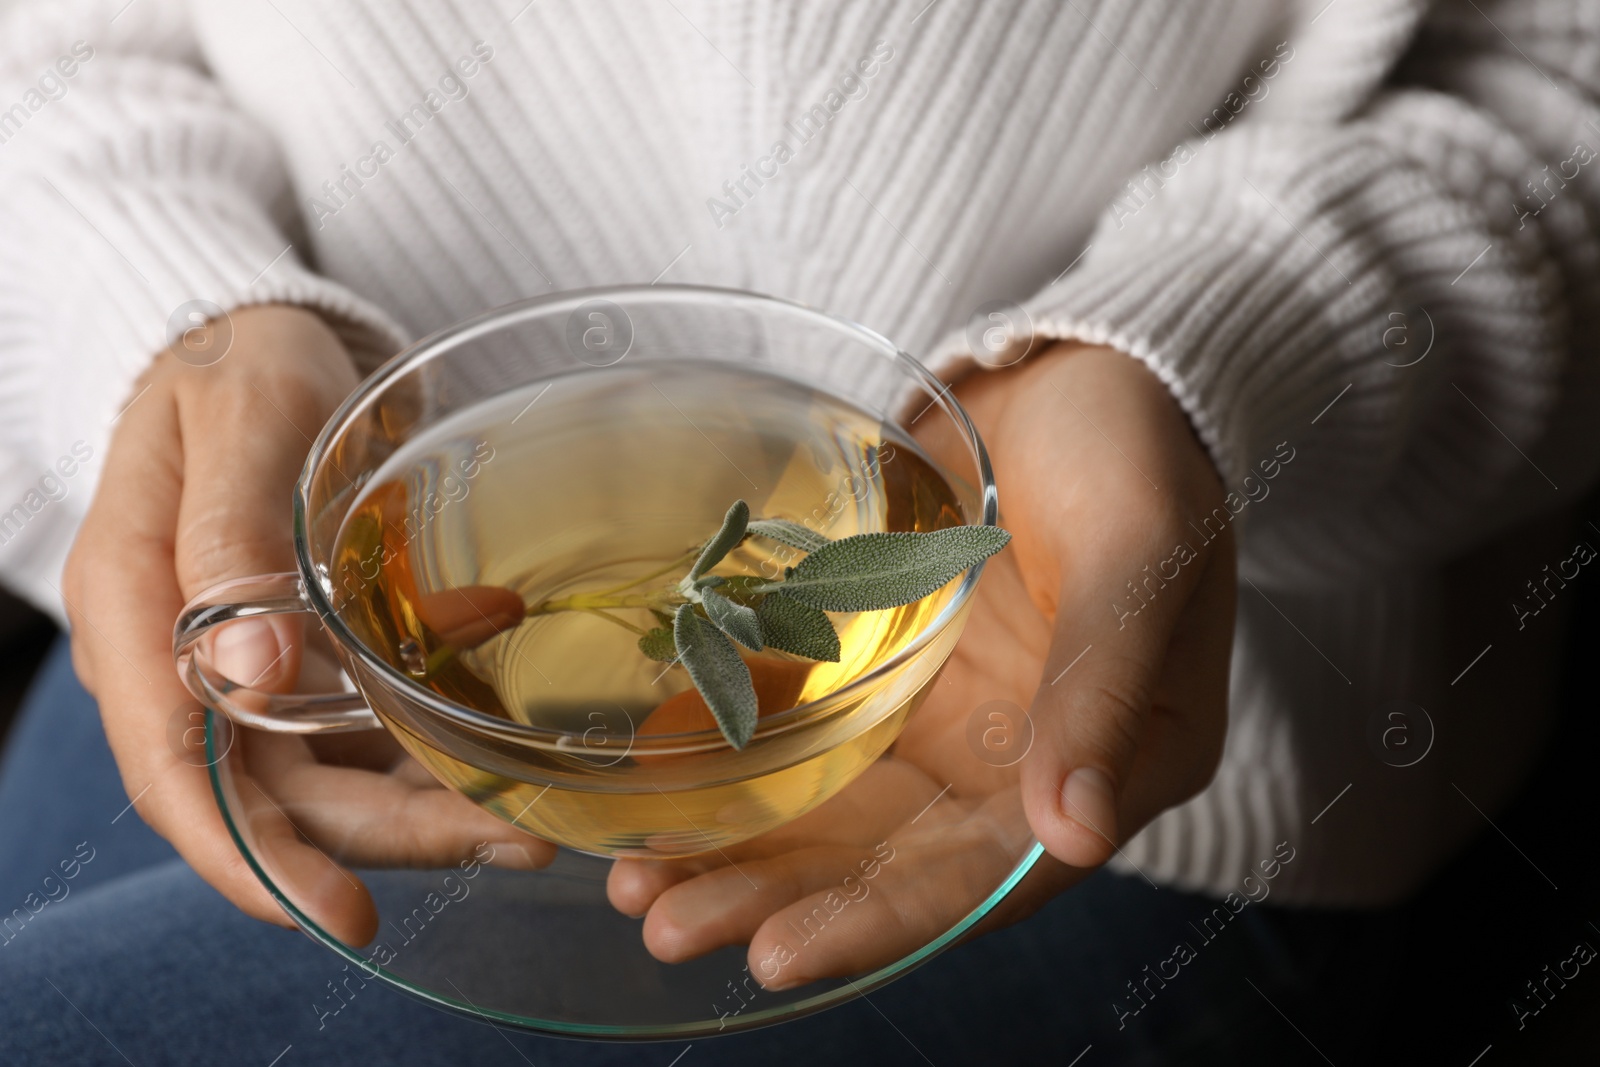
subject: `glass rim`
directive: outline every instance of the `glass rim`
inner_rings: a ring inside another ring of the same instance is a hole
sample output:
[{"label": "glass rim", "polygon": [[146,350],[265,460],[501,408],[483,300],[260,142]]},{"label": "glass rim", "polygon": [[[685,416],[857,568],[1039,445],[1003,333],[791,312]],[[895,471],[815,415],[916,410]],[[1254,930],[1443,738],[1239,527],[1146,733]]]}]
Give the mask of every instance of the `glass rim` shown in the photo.
[{"label": "glass rim", "polygon": [[[341,619],[321,581],[322,573],[312,558],[307,519],[309,489],[333,447],[354,422],[398,377],[481,335],[511,326],[561,305],[606,298],[623,307],[628,298],[684,302],[716,300],[797,314],[859,340],[892,362],[933,398],[917,417],[936,405],[953,421],[977,468],[981,521],[975,525],[997,526],[998,500],[991,464],[983,440],[948,385],[882,334],[848,318],[796,301],[736,288],[684,284],[630,285],[566,290],[501,305],[427,335],[401,350],[368,375],[331,415],[313,443],[293,490],[293,528],[296,563],[309,604],[334,639],[355,655],[382,680],[431,713],[478,733],[543,748],[570,750],[572,740],[583,738],[585,731],[553,729],[496,717],[450,700],[418,684],[368,647]],[[903,648],[868,672],[820,697],[762,719],[752,740],[792,730],[799,720],[867,691],[920,653],[967,606],[987,561],[968,568],[950,601]],[[631,739],[630,748],[657,754],[689,753],[726,745],[719,730],[714,729]]]}]

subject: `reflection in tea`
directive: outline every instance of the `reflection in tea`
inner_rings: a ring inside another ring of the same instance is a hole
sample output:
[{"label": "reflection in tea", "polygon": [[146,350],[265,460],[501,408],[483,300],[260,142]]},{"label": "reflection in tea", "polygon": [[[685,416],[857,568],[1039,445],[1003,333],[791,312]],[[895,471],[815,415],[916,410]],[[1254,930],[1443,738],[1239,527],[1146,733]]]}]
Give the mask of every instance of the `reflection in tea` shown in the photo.
[{"label": "reflection in tea", "polygon": [[[742,652],[756,682],[763,724],[746,750],[735,752],[712,732],[715,726],[682,667],[656,663],[638,652],[638,634],[660,623],[646,608],[540,614],[458,655],[437,655],[444,642],[426,608],[430,596],[465,586],[503,586],[529,605],[620,587],[679,562],[717,528],[731,500],[743,498],[756,516],[797,521],[833,539],[868,531],[931,531],[964,523],[955,491],[912,441],[879,417],[786,378],[686,360],[669,366],[620,366],[570,375],[478,405],[409,443],[373,474],[344,523],[329,579],[340,615],[366,646],[421,686],[490,716],[564,733],[538,744],[513,745],[492,770],[465,763],[391,718],[387,724],[412,754],[436,775],[508,821],[549,840],[600,854],[682,855],[711,850],[779,826],[825,800],[877,758],[896,736],[915,699],[859,699],[783,716],[862,677],[909,645],[951,601],[959,580],[905,608],[831,616],[842,642],[838,663],[816,662],[772,651]],[[729,554],[713,573],[772,577],[794,562],[794,550],[752,537]]]}]

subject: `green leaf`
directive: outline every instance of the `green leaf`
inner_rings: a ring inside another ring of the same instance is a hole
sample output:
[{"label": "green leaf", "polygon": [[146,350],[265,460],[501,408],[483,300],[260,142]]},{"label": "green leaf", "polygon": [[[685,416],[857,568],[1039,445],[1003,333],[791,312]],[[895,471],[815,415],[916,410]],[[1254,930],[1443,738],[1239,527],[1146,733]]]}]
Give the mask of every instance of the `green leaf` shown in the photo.
[{"label": "green leaf", "polygon": [[671,662],[677,658],[673,632],[666,626],[650,629],[638,640],[638,646],[641,652],[651,659],[661,662]]},{"label": "green leaf", "polygon": [[749,519],[749,507],[741,498],[735,501],[726,514],[721,528],[704,547],[689,573],[691,581],[699,578],[723,559],[744,537]]},{"label": "green leaf", "polygon": [[830,543],[830,539],[802,524],[782,519],[760,519],[749,522],[747,529],[749,534],[766,538],[794,548],[809,552]]},{"label": "green leaf", "polygon": [[830,611],[860,611],[879,610],[909,604],[936,591],[959,574],[1001,550],[1011,540],[1008,531],[992,526],[961,526],[930,532],[892,532],[860,534],[833,542],[809,554],[783,583],[766,587],[812,607]]},{"label": "green leaf", "polygon": [[690,604],[683,604],[677,610],[674,623],[674,633],[676,649],[693,682],[713,714],[724,736],[735,749],[743,749],[753,735],[758,717],[758,702],[749,671],[731,641],[717,628],[699,617]]},{"label": "green leaf", "polygon": [[768,595],[756,611],[765,643],[771,647],[815,660],[839,663],[841,656],[840,640],[828,616],[822,611],[785,596],[780,592]]},{"label": "green leaf", "polygon": [[757,619],[756,611],[749,607],[735,602],[711,589],[703,589],[702,594],[702,605],[710,621],[735,640],[754,651],[761,651],[763,647],[761,627]]},{"label": "green leaf", "polygon": [[719,594],[739,604],[752,607],[758,605],[766,594],[764,590],[770,584],[768,579],[758,575],[733,575],[715,587]]}]

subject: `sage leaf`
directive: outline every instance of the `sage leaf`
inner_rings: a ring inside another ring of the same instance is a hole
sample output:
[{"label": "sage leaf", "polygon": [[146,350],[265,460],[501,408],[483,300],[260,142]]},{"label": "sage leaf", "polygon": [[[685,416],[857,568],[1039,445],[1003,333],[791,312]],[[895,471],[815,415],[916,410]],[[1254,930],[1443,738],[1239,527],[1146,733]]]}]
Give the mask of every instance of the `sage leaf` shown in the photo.
[{"label": "sage leaf", "polygon": [[688,576],[691,581],[696,580],[722,560],[744,537],[749,519],[749,508],[745,501],[740,498],[728,509],[721,528],[703,548]]},{"label": "sage leaf", "polygon": [[734,575],[715,587],[720,595],[737,603],[751,607],[757,606],[765,595],[764,589],[769,584],[769,580],[759,575]]},{"label": "sage leaf", "polygon": [[1009,532],[994,526],[959,526],[931,532],[888,532],[860,534],[838,540],[810,553],[784,582],[766,587],[804,604],[827,611],[876,611],[912,603],[939,589],[957,575],[1001,550],[1011,540]]},{"label": "sage leaf", "polygon": [[814,660],[839,663],[841,656],[841,643],[831,621],[823,611],[785,596],[780,592],[766,596],[756,611],[763,639],[768,646]]},{"label": "sage leaf", "polygon": [[678,606],[674,622],[674,633],[676,649],[693,682],[713,714],[723,735],[735,749],[743,749],[753,736],[758,718],[758,703],[750,673],[731,641],[717,628],[699,617],[689,603]]},{"label": "sage leaf", "polygon": [[677,658],[673,631],[665,627],[655,627],[639,638],[638,645],[641,652],[651,659],[660,662],[671,662]]},{"label": "sage leaf", "polygon": [[755,609],[735,602],[708,587],[702,591],[702,605],[710,621],[726,634],[753,651],[761,651],[763,647],[762,630]]},{"label": "sage leaf", "polygon": [[749,534],[773,540],[790,547],[811,552],[831,542],[829,538],[799,523],[782,519],[760,519],[749,522],[747,529]]}]

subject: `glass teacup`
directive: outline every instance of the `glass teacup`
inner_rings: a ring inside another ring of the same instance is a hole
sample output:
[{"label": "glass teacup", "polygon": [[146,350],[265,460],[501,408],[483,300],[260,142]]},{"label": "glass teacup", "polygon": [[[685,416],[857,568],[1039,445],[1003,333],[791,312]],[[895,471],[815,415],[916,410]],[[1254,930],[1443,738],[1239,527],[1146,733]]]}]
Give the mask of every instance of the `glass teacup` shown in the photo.
[{"label": "glass teacup", "polygon": [[[890,746],[957,641],[982,567],[974,567],[892,625],[860,617],[841,621],[846,648],[861,653],[835,670],[794,667],[799,682],[740,750],[713,729],[677,729],[651,713],[689,689],[682,669],[629,656],[633,637],[588,616],[559,625],[536,619],[460,652],[461,675],[447,684],[429,673],[431,631],[413,601],[431,591],[499,586],[538,604],[587,581],[651,569],[623,530],[681,550],[692,536],[706,537],[736,491],[758,516],[798,520],[832,537],[887,526],[908,530],[997,521],[997,499],[984,448],[966,415],[937,379],[877,333],[815,310],[755,294],[696,287],[642,287],[560,294],[502,308],[428,338],[386,364],[346,401],[317,438],[293,495],[297,571],[222,583],[191,601],[175,627],[174,658],[194,696],[247,727],[306,735],[385,728],[418,762],[499,817],[543,839],[593,854],[668,857],[718,850],[790,822],[840,791]],[[320,694],[264,692],[219,675],[210,652],[216,626],[274,612],[315,614],[353,690]],[[962,441],[963,471],[936,467],[902,426],[914,423]],[[812,420],[789,455],[771,430],[787,411]],[[744,556],[747,569],[772,578],[786,563],[780,546]],[[362,515],[379,515],[365,543],[350,532]],[[392,491],[403,503],[385,520],[381,494]],[[782,675],[788,661],[778,656],[762,669]]]}]

